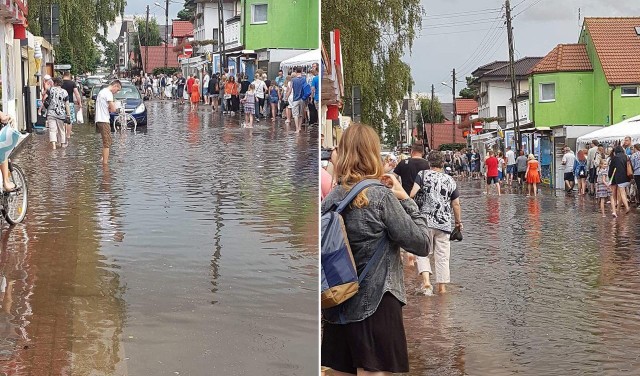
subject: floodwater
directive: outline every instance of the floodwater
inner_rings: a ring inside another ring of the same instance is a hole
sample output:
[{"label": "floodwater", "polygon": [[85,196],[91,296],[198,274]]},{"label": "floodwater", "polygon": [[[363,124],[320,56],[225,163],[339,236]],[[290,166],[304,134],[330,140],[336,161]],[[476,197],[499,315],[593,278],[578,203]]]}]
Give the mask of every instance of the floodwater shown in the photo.
[{"label": "floodwater", "polygon": [[465,239],[461,242],[453,242],[451,252],[451,287],[446,295],[429,297],[419,296],[414,292],[418,285],[415,269],[405,266],[409,302],[404,311],[412,375],[640,375],[640,365],[640,211],[636,210],[615,220],[602,218],[591,198],[556,196],[545,190],[537,199],[509,193],[500,197],[483,195],[479,182],[461,182],[461,195]]},{"label": "floodwater", "polygon": [[316,373],[318,361],[317,259],[318,197],[317,129],[311,128],[298,137],[282,123],[261,122],[254,130],[242,129],[238,120],[214,115],[208,107],[195,112],[174,102],[148,102],[150,123],[146,131],[115,136],[110,166],[104,170],[99,162],[100,139],[92,125],[76,126],[69,148],[50,151],[45,135],[34,135],[15,160],[26,172],[30,189],[29,212],[24,224],[2,230],[1,266],[0,374],[35,375],[299,375]]}]

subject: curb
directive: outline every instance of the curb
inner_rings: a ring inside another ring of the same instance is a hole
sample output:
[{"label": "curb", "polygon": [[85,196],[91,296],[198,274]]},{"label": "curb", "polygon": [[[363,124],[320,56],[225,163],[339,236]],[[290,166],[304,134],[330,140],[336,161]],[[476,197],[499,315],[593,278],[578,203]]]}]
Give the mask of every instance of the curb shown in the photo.
[{"label": "curb", "polygon": [[26,133],[26,136],[20,138],[17,145],[16,146],[11,152],[8,158],[12,158],[21,151],[26,141],[30,139],[32,137],[32,133]]}]

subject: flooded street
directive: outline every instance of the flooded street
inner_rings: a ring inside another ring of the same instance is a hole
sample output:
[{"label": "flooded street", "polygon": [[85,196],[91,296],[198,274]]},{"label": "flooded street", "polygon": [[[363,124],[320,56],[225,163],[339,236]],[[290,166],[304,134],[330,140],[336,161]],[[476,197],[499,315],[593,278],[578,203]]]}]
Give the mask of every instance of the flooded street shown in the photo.
[{"label": "flooded street", "polygon": [[12,229],[2,228],[1,271],[7,287],[3,289],[0,358],[0,372],[21,375],[300,375],[315,373],[318,365],[317,258],[318,200],[317,131],[309,128],[298,137],[282,123],[260,122],[254,130],[242,129],[238,120],[213,114],[207,106],[195,113],[175,102],[147,101],[150,116],[148,131],[114,136],[110,167],[104,171],[99,162],[100,138],[92,125],[76,126],[69,148],[50,151],[45,135],[34,135],[15,159],[25,170],[30,188],[29,213],[24,223]]},{"label": "flooded street", "polygon": [[616,220],[601,218],[591,198],[554,196],[548,190],[536,199],[510,194],[500,197],[483,195],[479,182],[461,182],[461,200],[465,230],[463,242],[451,242],[451,286],[447,295],[430,297],[418,296],[415,292],[418,285],[415,269],[405,266],[409,302],[404,311],[411,363],[411,375],[636,375],[640,372],[640,343],[636,340],[640,332],[640,214],[637,210]]}]

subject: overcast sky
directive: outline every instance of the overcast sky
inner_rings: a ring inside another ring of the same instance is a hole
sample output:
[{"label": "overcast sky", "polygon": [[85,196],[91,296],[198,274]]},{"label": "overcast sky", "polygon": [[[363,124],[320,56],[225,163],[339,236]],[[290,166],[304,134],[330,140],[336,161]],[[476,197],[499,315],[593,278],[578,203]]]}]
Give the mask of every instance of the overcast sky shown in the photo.
[{"label": "overcast sky", "polygon": [[[506,31],[502,17],[504,1],[496,0],[451,0],[445,1],[421,0],[427,15],[423,19],[422,32],[415,41],[411,55],[407,54],[404,59],[411,67],[415,83],[414,92],[429,92],[433,83],[438,96],[450,103],[451,89],[441,85],[442,80],[451,83],[451,70],[455,68],[459,80],[464,81],[464,77],[481,65],[497,60],[508,60],[508,49]],[[640,16],[640,0],[511,0],[515,43],[516,58],[528,56],[544,56],[559,43],[577,43],[579,34],[578,7],[582,16]],[[463,83],[458,83],[456,91],[465,86]]]},{"label": "overcast sky", "polygon": [[[144,15],[146,12],[146,6],[149,5],[150,9],[150,15],[152,18],[155,14],[159,24],[164,24],[165,16],[165,11],[153,3],[158,2],[163,8],[166,4],[166,0],[128,0],[125,9],[125,15]],[[183,0],[169,0],[169,20],[176,18],[179,11],[183,8],[184,2]]]}]

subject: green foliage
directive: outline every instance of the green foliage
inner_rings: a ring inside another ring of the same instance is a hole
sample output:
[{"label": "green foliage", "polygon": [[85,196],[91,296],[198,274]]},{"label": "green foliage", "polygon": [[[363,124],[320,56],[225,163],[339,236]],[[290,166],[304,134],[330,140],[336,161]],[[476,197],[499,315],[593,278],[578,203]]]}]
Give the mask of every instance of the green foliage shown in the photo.
[{"label": "green foliage", "polygon": [[466,148],[467,145],[464,143],[450,143],[446,144],[442,144],[439,146],[439,150],[442,151],[458,151],[462,149]]},{"label": "green foliage", "polygon": [[172,75],[180,70],[179,68],[175,67],[158,67],[153,69],[152,74],[157,76],[158,74]]},{"label": "green foliage", "polygon": [[149,18],[148,29],[147,31],[147,24],[146,19],[137,18],[135,22],[136,22],[136,28],[138,32],[139,40],[139,44],[136,40],[136,44],[139,46],[158,46],[162,44],[163,40],[160,35],[159,28],[156,18]]},{"label": "green foliage", "polygon": [[106,68],[113,69],[118,63],[118,56],[119,52],[117,43],[109,41],[101,35],[97,35],[96,39],[102,46],[104,50],[102,56],[99,60],[98,65]]},{"label": "green foliage", "polygon": [[424,12],[420,4],[420,0],[390,0],[373,2],[369,0],[322,0],[322,35],[324,46],[329,47],[329,32],[335,29],[340,29],[345,80],[345,102],[350,101],[351,86],[360,86],[362,95],[362,122],[373,126],[381,134],[385,134],[385,141],[390,144],[394,144],[398,136],[398,125],[399,110],[397,104],[412,88],[413,83],[410,67],[400,59],[407,51],[411,51],[412,43],[420,29]]},{"label": "green foliage", "polygon": [[466,79],[467,83],[467,87],[464,88],[460,91],[459,96],[465,99],[476,99],[478,95],[479,84],[473,82],[476,78],[472,76],[467,76]]},{"label": "green foliage", "polygon": [[[101,55],[97,48],[94,38],[100,34],[106,34],[109,23],[115,21],[116,17],[124,12],[126,0],[56,0],[60,7],[60,44],[55,46],[56,52],[56,63],[61,64],[72,64],[71,72],[75,74],[93,71],[97,68]],[[34,35],[42,35],[42,26],[40,22],[46,20],[49,12],[50,0],[30,0],[28,17],[29,29]]]},{"label": "green foliage", "polygon": [[184,21],[188,21],[192,22],[194,19],[196,5],[195,0],[185,0],[185,4],[183,9],[178,12],[177,16],[179,20]]},{"label": "green foliage", "polygon": [[424,121],[424,123],[442,123],[445,119],[439,99],[436,97],[433,98],[433,104],[431,99],[427,97],[423,97],[419,99],[421,108],[421,112],[418,113],[416,121],[420,124]]}]

